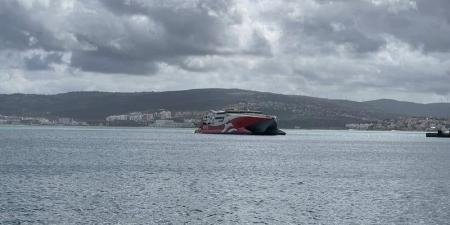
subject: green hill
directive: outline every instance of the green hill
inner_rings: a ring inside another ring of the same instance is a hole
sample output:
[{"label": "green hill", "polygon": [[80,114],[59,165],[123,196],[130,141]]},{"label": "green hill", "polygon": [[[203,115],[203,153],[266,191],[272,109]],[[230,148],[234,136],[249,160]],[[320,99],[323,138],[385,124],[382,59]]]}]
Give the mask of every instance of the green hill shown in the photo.
[{"label": "green hill", "polygon": [[205,111],[211,109],[220,109],[232,107],[246,108],[261,111],[278,116],[282,127],[300,126],[306,128],[341,128],[347,123],[361,122],[379,119],[392,118],[401,115],[445,117],[450,117],[450,103],[422,104],[389,100],[380,100],[365,102],[360,102],[341,100],[335,100],[295,95],[286,95],[235,89],[195,89],[193,90],[154,92],[122,93],[104,92],[74,92],[52,95],[12,94],[6,95],[0,95],[0,114],[6,115],[29,116],[62,117],[69,117],[86,121],[102,121],[106,116],[137,111],[155,111],[162,108],[173,111]]}]

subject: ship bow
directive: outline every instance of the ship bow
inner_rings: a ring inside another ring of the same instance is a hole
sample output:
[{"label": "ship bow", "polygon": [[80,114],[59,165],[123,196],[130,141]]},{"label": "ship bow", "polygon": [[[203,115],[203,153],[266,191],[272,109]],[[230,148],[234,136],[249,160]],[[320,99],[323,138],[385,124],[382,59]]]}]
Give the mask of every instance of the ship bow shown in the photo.
[{"label": "ship bow", "polygon": [[278,129],[276,120],[273,118],[271,118],[271,119],[259,121],[254,123],[254,124],[248,126],[245,128],[253,133],[251,134],[260,135],[283,135],[287,134],[283,131],[279,129]]}]

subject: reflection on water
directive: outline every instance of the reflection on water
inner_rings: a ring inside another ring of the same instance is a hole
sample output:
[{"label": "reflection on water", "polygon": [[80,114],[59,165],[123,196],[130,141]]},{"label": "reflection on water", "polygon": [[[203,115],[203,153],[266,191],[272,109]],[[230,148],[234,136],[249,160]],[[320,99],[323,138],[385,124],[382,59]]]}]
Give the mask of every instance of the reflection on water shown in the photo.
[{"label": "reflection on water", "polygon": [[82,224],[99,223],[142,224],[241,224],[245,223],[286,224],[445,224],[450,221],[450,139],[426,139],[423,133],[397,132],[317,131],[287,130],[287,136],[247,136],[194,134],[192,129],[109,128],[21,127],[2,126],[0,130],[0,224],[42,223],[47,224],[78,223]]}]

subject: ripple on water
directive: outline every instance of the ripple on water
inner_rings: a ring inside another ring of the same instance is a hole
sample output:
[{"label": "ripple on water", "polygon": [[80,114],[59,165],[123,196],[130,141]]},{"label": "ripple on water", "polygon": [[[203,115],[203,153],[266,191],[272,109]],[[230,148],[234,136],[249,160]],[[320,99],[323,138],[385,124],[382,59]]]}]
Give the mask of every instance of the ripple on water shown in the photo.
[{"label": "ripple on water", "polygon": [[216,135],[194,135],[190,129],[118,129],[18,127],[0,127],[0,191],[0,224],[90,224],[104,223],[123,224],[362,224],[444,224],[450,222],[450,153],[447,140],[426,140],[421,133],[389,132],[309,131],[288,131],[288,135],[272,137]]}]

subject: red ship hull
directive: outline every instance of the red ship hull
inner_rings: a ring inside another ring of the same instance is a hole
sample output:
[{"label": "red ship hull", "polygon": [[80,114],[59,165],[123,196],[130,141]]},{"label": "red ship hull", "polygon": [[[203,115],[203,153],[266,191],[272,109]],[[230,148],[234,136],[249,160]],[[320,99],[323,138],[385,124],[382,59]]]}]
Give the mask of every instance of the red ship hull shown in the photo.
[{"label": "red ship hull", "polygon": [[272,116],[264,115],[246,115],[228,114],[223,117],[223,123],[217,122],[213,123],[204,122],[196,131],[196,133],[213,134],[236,134],[259,135],[284,135],[285,133],[277,128],[276,118]]}]

